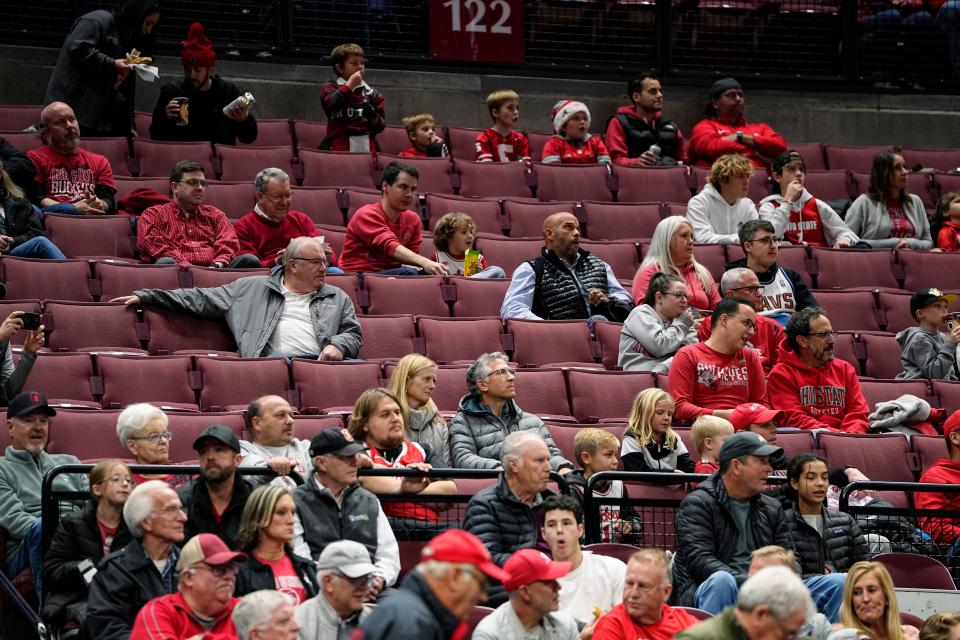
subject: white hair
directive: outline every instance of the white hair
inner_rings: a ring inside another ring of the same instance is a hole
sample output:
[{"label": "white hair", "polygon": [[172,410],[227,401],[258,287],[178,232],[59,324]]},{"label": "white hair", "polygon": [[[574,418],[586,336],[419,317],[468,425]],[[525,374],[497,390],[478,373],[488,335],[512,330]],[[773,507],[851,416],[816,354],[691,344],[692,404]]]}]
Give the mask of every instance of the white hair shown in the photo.
[{"label": "white hair", "polygon": [[[683,273],[678,265],[674,264],[670,250],[670,244],[675,233],[682,223],[690,226],[689,220],[682,216],[669,216],[658,223],[653,234],[647,253],[639,267],[639,272],[651,265],[655,265],[658,270],[683,277]],[[692,257],[691,262],[699,279],[702,283],[705,291],[709,292],[713,279],[708,270]]]},{"label": "white hair", "polygon": [[159,418],[162,422],[165,429],[169,426],[169,419],[162,410],[148,403],[138,403],[129,405],[118,415],[116,431],[122,447],[126,447],[127,441],[135,436],[151,421]]},{"label": "white hair", "polygon": [[263,628],[269,623],[275,609],[292,603],[290,597],[283,593],[272,589],[264,589],[249,593],[241,598],[233,610],[232,617],[239,640],[249,640],[249,635],[252,630]]},{"label": "white hair", "polygon": [[725,271],[721,278],[720,286],[721,294],[725,295],[730,289],[743,282],[746,277],[753,272],[749,269],[744,267],[737,267]]},{"label": "white hair", "polygon": [[155,497],[160,491],[171,490],[166,482],[159,480],[151,480],[136,486],[130,494],[123,507],[122,513],[125,524],[133,537],[137,539],[143,539],[144,533],[140,523],[150,516],[156,507]]},{"label": "white hair", "polygon": [[807,618],[816,610],[809,591],[799,576],[787,566],[778,565],[764,568],[746,580],[740,589],[737,601],[737,608],[748,613],[761,605],[766,605],[777,620],[782,621],[802,611]]},{"label": "white hair", "polygon": [[515,431],[508,435],[503,441],[501,448],[501,463],[504,470],[508,469],[508,461],[513,460],[521,461],[522,457],[522,451],[528,441],[544,442],[543,437],[535,431],[531,430]]}]

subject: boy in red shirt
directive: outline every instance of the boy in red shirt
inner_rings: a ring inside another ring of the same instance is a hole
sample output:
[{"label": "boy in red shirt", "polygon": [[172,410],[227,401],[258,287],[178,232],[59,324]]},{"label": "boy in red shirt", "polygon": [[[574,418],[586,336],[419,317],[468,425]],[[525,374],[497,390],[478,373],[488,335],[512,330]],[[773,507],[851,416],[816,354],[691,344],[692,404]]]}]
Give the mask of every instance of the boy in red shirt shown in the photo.
[{"label": "boy in red shirt", "polygon": [[734,434],[734,428],[731,422],[723,418],[710,415],[703,415],[696,419],[692,426],[691,433],[695,446],[700,458],[695,467],[695,473],[704,473],[711,474],[719,470],[718,458],[720,449],[726,439]]},{"label": "boy in red shirt", "polygon": [[328,121],[326,138],[320,144],[320,149],[348,152],[376,152],[375,136],[385,129],[384,97],[364,81],[365,66],[364,51],[358,44],[349,43],[335,47],[331,53],[331,62],[338,79],[325,83],[321,90],[322,105]]},{"label": "boy in red shirt", "polygon": [[960,192],[948,192],[941,197],[936,206],[936,219],[943,221],[937,237],[936,247],[946,252],[960,252]]},{"label": "boy in red shirt", "polygon": [[487,107],[493,121],[494,125],[476,136],[476,160],[480,162],[510,162],[530,160],[529,142],[524,135],[514,130],[519,118],[519,95],[513,90],[506,89],[493,91],[486,99]]},{"label": "boy in red shirt", "polygon": [[555,104],[553,111],[553,127],[556,134],[548,140],[542,151],[542,163],[588,164],[599,163],[610,164],[610,155],[602,139],[598,136],[591,135],[588,131],[591,120],[590,112],[585,104],[571,100],[562,100]]},{"label": "boy in red shirt", "polygon": [[447,157],[448,149],[442,138],[437,135],[435,121],[432,115],[428,113],[422,113],[402,119],[402,121],[411,144],[411,145],[398,154],[402,157]]}]

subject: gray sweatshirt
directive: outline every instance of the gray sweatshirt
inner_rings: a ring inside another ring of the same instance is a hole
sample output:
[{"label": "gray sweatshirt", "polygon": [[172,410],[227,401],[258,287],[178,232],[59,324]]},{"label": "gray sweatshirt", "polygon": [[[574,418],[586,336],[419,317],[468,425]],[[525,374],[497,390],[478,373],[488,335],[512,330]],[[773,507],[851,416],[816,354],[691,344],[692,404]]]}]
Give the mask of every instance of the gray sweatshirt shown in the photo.
[{"label": "gray sweatshirt", "polygon": [[670,322],[664,320],[655,309],[646,304],[641,304],[632,310],[626,320],[621,331],[618,364],[626,371],[653,371],[659,373],[668,372],[672,357],[681,347],[698,342],[696,331],[691,318],[685,312]]},{"label": "gray sweatshirt", "polygon": [[920,327],[910,327],[895,335],[901,349],[901,361],[904,371],[897,375],[896,379],[932,379],[952,381],[958,380],[956,365],[956,354],[957,346],[949,342],[945,334],[940,332],[930,332]]}]

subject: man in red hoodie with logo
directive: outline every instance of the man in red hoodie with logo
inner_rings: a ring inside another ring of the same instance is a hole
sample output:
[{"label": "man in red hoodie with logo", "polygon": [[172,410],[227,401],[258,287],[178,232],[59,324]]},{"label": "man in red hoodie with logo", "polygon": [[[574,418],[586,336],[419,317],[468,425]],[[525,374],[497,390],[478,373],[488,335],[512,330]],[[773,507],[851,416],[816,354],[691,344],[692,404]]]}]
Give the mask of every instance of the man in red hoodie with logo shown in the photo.
[{"label": "man in red hoodie with logo", "polygon": [[[923,473],[920,479],[921,483],[960,484],[960,411],[956,411],[944,422],[943,429],[949,457],[939,459]],[[921,517],[919,521],[920,526],[933,537],[936,542],[945,545],[954,545],[953,555],[954,559],[960,551],[960,524],[955,518]],[[932,509],[944,511],[960,511],[960,492],[917,492],[913,494],[916,509]]]},{"label": "man in red hoodie with logo", "polygon": [[[662,115],[664,96],[660,80],[653,73],[645,72],[628,83],[627,92],[632,104],[620,107],[615,115],[608,121],[605,139],[611,157],[615,164],[626,166],[674,165],[687,162],[683,136],[679,126]],[[659,154],[650,148],[655,146],[660,148]]]},{"label": "man in red hoodie with logo", "polygon": [[784,411],[783,426],[796,427],[808,430],[823,429],[853,433],[866,433],[869,427],[867,416],[869,410],[854,368],[851,364],[834,358],[834,344],[836,333],[822,308],[814,306],[794,312],[786,326],[786,349],[780,353],[779,361],[771,371],[767,382],[771,407]]}]

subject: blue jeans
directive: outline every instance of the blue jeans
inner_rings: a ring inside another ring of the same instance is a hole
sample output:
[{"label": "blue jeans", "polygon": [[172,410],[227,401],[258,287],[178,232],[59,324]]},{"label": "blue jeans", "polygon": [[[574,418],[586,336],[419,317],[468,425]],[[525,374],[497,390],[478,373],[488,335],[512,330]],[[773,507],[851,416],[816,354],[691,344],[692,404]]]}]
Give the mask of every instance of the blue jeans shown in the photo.
[{"label": "blue jeans", "polygon": [[47,213],[55,213],[71,215],[77,215],[77,211],[75,205],[71,203],[58,203],[46,206],[41,209],[41,215]]},{"label": "blue jeans", "polygon": [[[717,616],[723,609],[736,603],[739,590],[736,580],[729,572],[717,571],[697,587],[694,598],[694,606],[709,612]],[[810,577],[804,581],[818,609],[822,613],[832,622],[839,621],[839,610],[842,600],[844,583],[846,578],[846,573],[833,573]]]},{"label": "blue jeans", "polygon": [[380,275],[399,276],[422,275],[421,271],[412,267],[399,267],[397,268],[389,269],[377,272],[376,273]]},{"label": "blue jeans", "polygon": [[42,574],[43,564],[41,519],[37,517],[33,521],[25,536],[21,539],[20,544],[15,553],[7,558],[5,574],[12,579],[26,568],[30,568],[32,572],[33,586],[38,598],[42,598]]},{"label": "blue jeans", "polygon": [[67,258],[54,243],[44,236],[38,236],[27,241],[16,247],[10,251],[9,255],[19,257],[62,260]]}]

